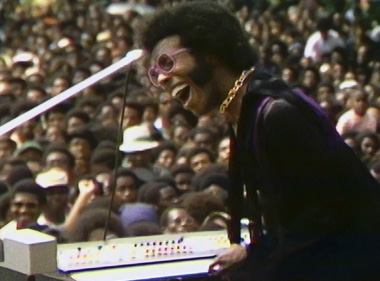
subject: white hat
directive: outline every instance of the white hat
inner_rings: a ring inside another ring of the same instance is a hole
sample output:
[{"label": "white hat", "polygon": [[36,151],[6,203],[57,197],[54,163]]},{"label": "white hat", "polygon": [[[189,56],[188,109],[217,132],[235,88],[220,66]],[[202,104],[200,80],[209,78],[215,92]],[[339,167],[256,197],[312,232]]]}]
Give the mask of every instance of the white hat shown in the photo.
[{"label": "white hat", "polygon": [[376,42],[380,42],[380,25],[377,25],[377,26],[373,28],[373,29],[369,31],[367,35],[374,41]]},{"label": "white hat", "polygon": [[342,90],[355,88],[359,86],[358,82],[356,80],[352,79],[347,79],[345,80],[339,84],[339,90]]},{"label": "white hat", "polygon": [[64,169],[57,167],[53,167],[45,171],[38,173],[35,180],[37,184],[44,188],[49,188],[59,186],[65,186],[69,184],[68,174]]},{"label": "white hat", "polygon": [[152,139],[151,131],[147,124],[140,124],[142,125],[131,126],[124,130],[123,139],[123,143],[120,145],[119,150],[128,153],[143,151],[155,148],[159,145],[159,142]]}]

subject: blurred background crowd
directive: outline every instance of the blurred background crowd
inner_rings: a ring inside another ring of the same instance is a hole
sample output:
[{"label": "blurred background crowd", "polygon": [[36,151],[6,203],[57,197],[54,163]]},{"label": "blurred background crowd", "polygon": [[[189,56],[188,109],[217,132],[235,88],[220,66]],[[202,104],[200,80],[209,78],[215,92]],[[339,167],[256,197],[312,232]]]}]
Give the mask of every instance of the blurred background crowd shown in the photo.
[{"label": "blurred background crowd", "polygon": [[[60,242],[88,241],[114,237],[124,237],[208,230],[225,229],[229,219],[226,201],[230,184],[228,177],[229,138],[223,117],[216,113],[196,117],[168,94],[152,86],[146,74],[149,58],[143,58],[131,70],[113,74],[0,137],[0,223],[3,230],[28,227],[56,235]],[[376,179],[380,179],[380,24],[380,1],[328,1],[308,0],[292,1],[246,0],[221,0],[239,19],[259,57],[258,68],[284,80],[293,88],[297,88],[315,100],[326,112],[348,145],[354,149]],[[2,0],[0,4],[0,126],[120,60],[131,50],[138,48],[138,36],[139,26],[144,17],[165,6],[176,4],[171,0],[94,1],[89,0]],[[107,223],[108,231],[103,232]]]}]

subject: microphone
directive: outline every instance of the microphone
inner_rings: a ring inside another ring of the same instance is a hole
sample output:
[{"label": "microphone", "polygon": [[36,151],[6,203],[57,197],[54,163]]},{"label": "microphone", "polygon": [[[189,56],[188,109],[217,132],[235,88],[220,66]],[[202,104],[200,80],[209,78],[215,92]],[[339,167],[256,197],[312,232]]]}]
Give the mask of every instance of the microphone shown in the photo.
[{"label": "microphone", "polygon": [[100,71],[91,76],[66,90],[40,104],[28,111],[0,126],[0,137],[27,121],[46,111],[56,105],[62,102],[78,93],[84,89],[94,84],[100,80],[109,76],[117,71],[132,65],[146,54],[146,51],[140,49],[136,49],[128,52],[124,58]]}]

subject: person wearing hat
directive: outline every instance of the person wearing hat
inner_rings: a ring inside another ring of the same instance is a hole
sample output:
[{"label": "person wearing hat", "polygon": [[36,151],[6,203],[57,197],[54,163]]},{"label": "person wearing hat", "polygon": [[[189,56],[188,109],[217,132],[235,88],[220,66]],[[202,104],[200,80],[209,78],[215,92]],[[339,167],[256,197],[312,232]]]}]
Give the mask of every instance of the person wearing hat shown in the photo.
[{"label": "person wearing hat", "polygon": [[39,217],[37,222],[43,225],[47,225],[54,228],[58,228],[62,226],[65,221],[68,212],[69,190],[69,176],[67,171],[62,168],[57,167],[53,167],[45,170],[37,174],[36,179],[36,183],[40,185],[44,190],[46,197],[46,205],[42,213]]},{"label": "person wearing hat", "polygon": [[43,162],[43,170],[51,168],[56,167],[60,168],[66,171],[69,176],[69,185],[71,186],[75,180],[74,177],[75,158],[66,146],[62,144],[50,144],[46,149],[44,153]]},{"label": "person wearing hat", "polygon": [[119,146],[119,150],[123,152],[124,154],[122,161],[122,166],[133,170],[141,180],[146,181],[152,181],[155,177],[152,166],[153,165],[152,160],[153,156],[152,153],[152,149],[158,147],[162,138],[161,134],[150,124],[143,124],[129,127],[124,130],[123,137],[123,143]]},{"label": "person wearing hat", "polygon": [[40,171],[42,166],[43,148],[38,142],[34,141],[26,141],[15,151],[15,155],[19,157],[20,159],[24,160],[30,169],[33,173],[36,173]]}]

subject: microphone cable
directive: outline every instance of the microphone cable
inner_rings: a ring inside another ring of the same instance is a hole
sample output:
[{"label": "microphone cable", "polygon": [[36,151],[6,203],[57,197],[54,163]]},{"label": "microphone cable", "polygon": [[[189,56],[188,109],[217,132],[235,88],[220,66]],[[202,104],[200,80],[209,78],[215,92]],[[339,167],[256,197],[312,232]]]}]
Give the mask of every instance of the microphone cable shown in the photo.
[{"label": "microphone cable", "polygon": [[103,240],[104,241],[106,240],[107,236],[108,229],[114,201],[116,188],[116,184],[117,172],[119,164],[120,156],[119,147],[121,143],[123,134],[123,119],[124,119],[126,99],[128,94],[128,87],[130,82],[131,72],[132,65],[127,70],[125,79],[123,95],[122,109],[120,114],[118,130],[117,137],[117,141],[115,151],[115,162],[113,176],[110,187],[111,195],[111,199],[109,204],[106,222],[104,231]]}]

